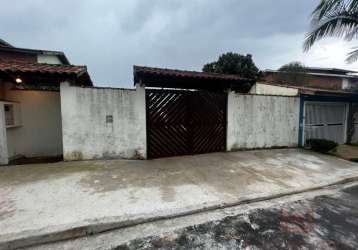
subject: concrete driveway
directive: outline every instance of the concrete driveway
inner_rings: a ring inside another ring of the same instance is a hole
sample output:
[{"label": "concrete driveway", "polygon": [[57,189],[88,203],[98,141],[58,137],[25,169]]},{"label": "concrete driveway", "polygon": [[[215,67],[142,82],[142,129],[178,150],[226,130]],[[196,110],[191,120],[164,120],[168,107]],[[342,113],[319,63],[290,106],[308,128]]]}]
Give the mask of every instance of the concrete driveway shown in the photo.
[{"label": "concrete driveway", "polygon": [[75,237],[153,220],[181,215],[238,204],[251,201],[306,191],[350,179],[358,178],[358,164],[332,157],[298,149],[285,149],[281,150],[266,150],[212,154],[170,158],[146,161],[131,161],[121,160],[55,163],[51,164],[15,166],[0,168],[0,248],[11,248]]}]

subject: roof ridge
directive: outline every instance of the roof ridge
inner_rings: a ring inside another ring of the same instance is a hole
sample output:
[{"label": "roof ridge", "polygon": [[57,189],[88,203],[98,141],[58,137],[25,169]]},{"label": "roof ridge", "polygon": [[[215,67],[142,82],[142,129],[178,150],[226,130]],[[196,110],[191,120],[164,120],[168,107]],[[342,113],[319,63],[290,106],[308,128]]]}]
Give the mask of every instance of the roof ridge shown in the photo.
[{"label": "roof ridge", "polygon": [[140,69],[149,70],[160,71],[164,73],[163,71],[167,71],[174,72],[182,73],[199,74],[204,75],[221,77],[234,78],[239,78],[243,80],[248,79],[246,80],[250,80],[250,79],[239,75],[231,74],[226,74],[210,72],[206,72],[189,70],[185,70],[175,69],[165,68],[153,67],[145,66],[133,65],[134,70],[138,69],[139,71]]},{"label": "roof ridge", "polygon": [[26,62],[26,61],[11,59],[13,60],[5,60],[0,58],[0,63],[5,63],[12,64],[17,63],[15,64],[30,65],[45,65],[57,67],[82,67],[87,68],[87,66],[85,65],[66,64],[54,64],[48,63],[30,62]]}]

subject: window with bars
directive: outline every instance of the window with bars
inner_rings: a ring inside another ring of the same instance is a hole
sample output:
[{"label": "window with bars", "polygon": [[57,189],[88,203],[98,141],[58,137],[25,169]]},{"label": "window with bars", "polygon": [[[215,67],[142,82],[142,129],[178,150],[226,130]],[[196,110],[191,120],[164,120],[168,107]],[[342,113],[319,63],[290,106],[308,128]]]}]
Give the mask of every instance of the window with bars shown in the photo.
[{"label": "window with bars", "polygon": [[9,102],[4,104],[5,118],[5,123],[7,128],[21,126],[20,108],[20,104],[18,103],[9,103]]},{"label": "window with bars", "polygon": [[11,104],[6,104],[4,105],[5,109],[5,120],[6,126],[14,126],[15,124],[14,110],[14,106]]}]

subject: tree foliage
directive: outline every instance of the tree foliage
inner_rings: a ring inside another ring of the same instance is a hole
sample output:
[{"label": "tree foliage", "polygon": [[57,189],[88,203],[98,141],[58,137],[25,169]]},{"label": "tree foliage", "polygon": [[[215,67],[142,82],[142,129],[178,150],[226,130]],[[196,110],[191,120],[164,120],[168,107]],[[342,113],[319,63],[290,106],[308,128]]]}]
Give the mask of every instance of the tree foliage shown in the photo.
[{"label": "tree foliage", "polygon": [[[320,2],[312,14],[311,21],[311,31],[306,36],[304,44],[304,50],[307,51],[318,41],[326,37],[340,37],[348,41],[358,38],[358,0],[321,0]],[[346,61],[350,63],[356,61],[358,58],[358,47],[355,47],[348,55]]]},{"label": "tree foliage", "polygon": [[300,73],[305,73],[306,71],[306,66],[300,62],[291,62],[289,63],[284,65],[279,68],[279,71],[287,72]]},{"label": "tree foliage", "polygon": [[274,77],[276,81],[294,85],[299,86],[307,86],[308,84],[308,78],[306,74],[307,72],[306,66],[300,62],[292,62],[281,66],[278,70],[279,72]]},{"label": "tree foliage", "polygon": [[259,78],[261,74],[259,70],[256,66],[250,54],[245,55],[241,55],[236,53],[229,52],[221,55],[217,61],[205,64],[202,70],[205,72],[225,74],[232,74],[241,76],[246,78],[255,79],[255,80]]}]

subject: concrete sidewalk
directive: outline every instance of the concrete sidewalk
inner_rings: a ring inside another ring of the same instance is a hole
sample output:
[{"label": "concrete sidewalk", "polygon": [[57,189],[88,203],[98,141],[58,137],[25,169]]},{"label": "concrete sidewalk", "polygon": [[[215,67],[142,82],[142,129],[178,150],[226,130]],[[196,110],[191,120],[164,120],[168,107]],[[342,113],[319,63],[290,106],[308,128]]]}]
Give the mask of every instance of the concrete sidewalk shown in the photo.
[{"label": "concrete sidewalk", "polygon": [[290,194],[312,189],[346,180],[358,178],[358,164],[332,157],[298,149],[286,149],[282,150],[266,150],[228,153],[217,153],[204,155],[170,158],[147,161],[129,161],[121,160],[59,163],[40,165],[13,166],[0,168],[0,249],[12,248],[71,238],[159,219],[194,213],[200,211],[234,205],[255,200]]},{"label": "concrete sidewalk", "polygon": [[155,221],[135,226],[117,229],[102,233],[28,248],[28,250],[55,250],[74,249],[78,250],[99,249],[121,249],[126,250],[149,249],[272,249],[358,249],[358,189],[358,182],[351,182],[343,185],[336,185],[321,189],[273,199],[188,215],[166,220]]}]

